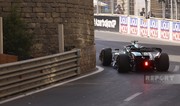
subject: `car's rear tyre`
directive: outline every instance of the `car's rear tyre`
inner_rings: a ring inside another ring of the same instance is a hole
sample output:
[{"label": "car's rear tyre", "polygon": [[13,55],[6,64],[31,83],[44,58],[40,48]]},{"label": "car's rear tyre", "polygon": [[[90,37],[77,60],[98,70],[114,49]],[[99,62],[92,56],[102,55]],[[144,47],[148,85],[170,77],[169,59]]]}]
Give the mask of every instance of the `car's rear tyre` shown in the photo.
[{"label": "car's rear tyre", "polygon": [[100,59],[102,63],[103,66],[107,66],[111,65],[112,59],[112,49],[110,48],[106,48],[102,50],[100,54]]},{"label": "car's rear tyre", "polygon": [[160,57],[156,59],[156,65],[157,71],[161,71],[162,72],[163,71],[164,72],[168,71],[169,67],[169,58],[168,54],[164,53],[161,53]]},{"label": "car's rear tyre", "polygon": [[130,71],[131,70],[130,63],[130,59],[128,55],[124,54],[120,54],[117,58],[116,62],[117,60],[117,69],[119,73],[126,73]]}]

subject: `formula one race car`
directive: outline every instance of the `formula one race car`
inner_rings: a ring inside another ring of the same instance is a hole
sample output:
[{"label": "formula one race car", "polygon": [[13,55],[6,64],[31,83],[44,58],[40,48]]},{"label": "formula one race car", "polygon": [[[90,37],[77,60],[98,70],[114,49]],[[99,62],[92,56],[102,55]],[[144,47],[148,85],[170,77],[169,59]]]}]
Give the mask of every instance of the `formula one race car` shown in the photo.
[{"label": "formula one race car", "polygon": [[169,57],[167,53],[162,53],[162,49],[160,48],[156,48],[152,47],[152,48],[141,46],[138,44],[136,43],[139,41],[132,41],[132,44],[125,46],[123,50],[120,51],[119,49],[112,50],[111,48],[105,48],[100,52],[99,59],[102,63],[103,66],[107,66],[112,65],[113,67],[114,68],[118,70],[118,72],[122,72],[137,71],[168,71],[169,67]]}]

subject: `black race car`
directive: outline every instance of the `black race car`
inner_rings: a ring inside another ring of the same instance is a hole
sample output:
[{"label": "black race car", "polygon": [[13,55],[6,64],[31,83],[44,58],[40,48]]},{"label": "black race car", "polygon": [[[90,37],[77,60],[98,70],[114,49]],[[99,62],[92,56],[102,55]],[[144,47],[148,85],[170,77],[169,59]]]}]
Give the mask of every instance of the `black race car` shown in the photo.
[{"label": "black race car", "polygon": [[136,43],[139,41],[132,41],[132,44],[125,46],[123,50],[116,49],[112,50],[111,48],[105,48],[100,52],[99,59],[101,61],[103,66],[107,66],[112,65],[113,67],[114,68],[118,70],[118,72],[122,72],[137,71],[168,71],[169,67],[169,57],[167,53],[162,53],[162,49],[161,48],[157,48],[151,47],[153,48],[147,47],[142,46]]}]

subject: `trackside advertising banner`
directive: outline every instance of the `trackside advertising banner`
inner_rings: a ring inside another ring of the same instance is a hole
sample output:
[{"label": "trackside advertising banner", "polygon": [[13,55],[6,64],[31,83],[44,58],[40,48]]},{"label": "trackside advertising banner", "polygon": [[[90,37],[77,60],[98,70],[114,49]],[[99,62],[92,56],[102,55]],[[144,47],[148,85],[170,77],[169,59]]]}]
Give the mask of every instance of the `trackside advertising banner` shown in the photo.
[{"label": "trackside advertising banner", "polygon": [[130,34],[134,34],[137,35],[138,33],[138,18],[131,17],[130,20]]},{"label": "trackside advertising banner", "polygon": [[140,35],[144,37],[148,37],[148,20],[146,19],[140,18]]},{"label": "trackside advertising banner", "polygon": [[164,39],[169,40],[170,38],[170,22],[169,21],[161,20],[160,34],[161,39]]},{"label": "trackside advertising banner", "polygon": [[173,22],[172,36],[172,39],[175,41],[180,41],[180,22]]},{"label": "trackside advertising banner", "polygon": [[120,16],[120,32],[124,33],[128,33],[128,17],[126,16]]},{"label": "trackside advertising banner", "polygon": [[94,16],[94,25],[96,30],[102,30],[106,31],[119,32],[119,17],[107,16]]},{"label": "trackside advertising banner", "polygon": [[154,19],[150,19],[150,37],[154,38],[158,38],[158,20]]},{"label": "trackside advertising banner", "polygon": [[150,38],[163,40],[168,41],[172,41],[178,43],[180,43],[180,20],[169,20],[157,18],[151,18],[145,19],[144,17],[138,16],[133,16],[119,15],[111,16],[113,15],[108,16],[96,15],[94,17],[94,23],[95,29],[99,30],[115,32],[118,32],[126,34],[135,35],[143,37],[147,37]]}]

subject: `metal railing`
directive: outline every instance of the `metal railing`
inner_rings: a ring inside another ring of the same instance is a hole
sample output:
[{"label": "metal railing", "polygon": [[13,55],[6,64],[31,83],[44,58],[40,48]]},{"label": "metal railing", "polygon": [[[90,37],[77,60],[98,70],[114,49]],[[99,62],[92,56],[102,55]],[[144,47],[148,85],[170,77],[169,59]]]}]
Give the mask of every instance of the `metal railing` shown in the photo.
[{"label": "metal railing", "polygon": [[0,17],[0,53],[3,54],[3,19],[4,18]]},{"label": "metal railing", "polygon": [[70,77],[76,76],[76,75],[80,74],[80,50],[72,50],[74,51],[70,51],[62,53],[33,59],[29,60],[0,65],[0,101],[7,97],[14,96],[12,95],[22,94],[31,90],[37,89],[37,88],[46,86]]}]

